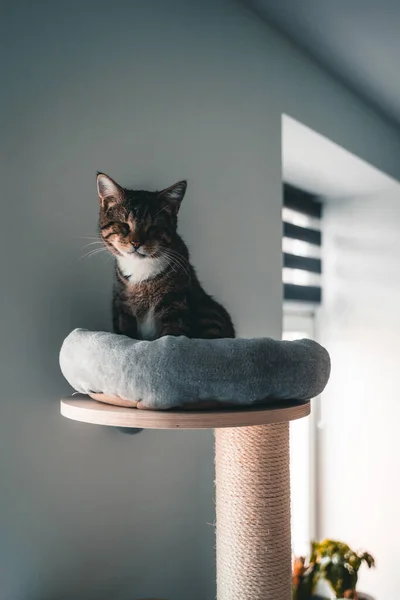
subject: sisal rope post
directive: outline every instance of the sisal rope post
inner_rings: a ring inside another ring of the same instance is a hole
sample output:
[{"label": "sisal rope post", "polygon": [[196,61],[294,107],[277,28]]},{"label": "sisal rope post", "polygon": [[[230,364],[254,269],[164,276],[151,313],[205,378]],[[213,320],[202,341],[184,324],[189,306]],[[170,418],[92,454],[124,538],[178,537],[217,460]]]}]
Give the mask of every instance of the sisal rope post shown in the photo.
[{"label": "sisal rope post", "polygon": [[291,600],[291,560],[290,505],[289,438],[289,422],[275,424],[215,430],[216,498],[217,596],[218,600]]},{"label": "sisal rope post", "polygon": [[217,539],[217,580],[218,600],[291,600],[290,490],[289,469],[289,422],[310,415],[310,402],[300,403],[296,401],[276,406],[256,407],[244,409],[160,411],[132,409],[95,401],[83,396],[74,397],[61,400],[61,413],[67,418],[81,422],[118,427],[157,429],[215,429],[215,436]]}]

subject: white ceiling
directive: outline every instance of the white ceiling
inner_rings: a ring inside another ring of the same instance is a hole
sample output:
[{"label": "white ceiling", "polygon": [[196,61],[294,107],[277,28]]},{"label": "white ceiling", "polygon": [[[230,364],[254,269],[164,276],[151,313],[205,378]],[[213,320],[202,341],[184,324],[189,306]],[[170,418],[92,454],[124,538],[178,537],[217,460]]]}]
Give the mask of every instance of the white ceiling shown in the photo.
[{"label": "white ceiling", "polygon": [[332,198],[365,195],[372,195],[383,190],[399,189],[398,182],[330,140],[288,116],[284,115],[282,119],[282,165],[284,181],[320,196]]},{"label": "white ceiling", "polygon": [[400,125],[400,78],[398,64],[400,57],[400,0],[243,0],[261,16],[286,34],[311,55],[323,66],[341,80],[351,89],[368,101],[379,111]]}]

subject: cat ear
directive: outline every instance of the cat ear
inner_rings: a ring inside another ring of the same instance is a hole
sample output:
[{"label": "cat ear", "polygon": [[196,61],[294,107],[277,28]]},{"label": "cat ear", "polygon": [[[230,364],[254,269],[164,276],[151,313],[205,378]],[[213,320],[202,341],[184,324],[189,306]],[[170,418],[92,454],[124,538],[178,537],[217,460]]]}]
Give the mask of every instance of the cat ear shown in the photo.
[{"label": "cat ear", "polygon": [[167,211],[173,214],[177,215],[182,201],[184,197],[187,187],[187,180],[182,180],[168,188],[165,189],[159,193],[160,197],[165,204]]},{"label": "cat ear", "polygon": [[122,188],[111,178],[105,174],[101,173],[97,173],[97,190],[101,205],[106,200],[113,200],[116,202],[120,201],[123,197],[124,192]]}]

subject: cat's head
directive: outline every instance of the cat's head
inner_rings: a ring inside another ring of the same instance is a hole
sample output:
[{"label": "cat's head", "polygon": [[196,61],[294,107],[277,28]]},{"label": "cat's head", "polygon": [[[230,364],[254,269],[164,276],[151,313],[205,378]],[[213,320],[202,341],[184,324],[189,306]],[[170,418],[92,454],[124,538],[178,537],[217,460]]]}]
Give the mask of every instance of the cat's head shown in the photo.
[{"label": "cat's head", "polygon": [[100,172],[97,176],[97,189],[100,202],[100,216],[99,220],[100,234],[107,248],[116,256],[130,257],[134,260],[140,260],[144,258],[156,258],[163,254],[173,243],[177,228],[177,215],[187,187],[186,181],[181,181],[159,192],[129,190],[122,187],[107,175]]}]

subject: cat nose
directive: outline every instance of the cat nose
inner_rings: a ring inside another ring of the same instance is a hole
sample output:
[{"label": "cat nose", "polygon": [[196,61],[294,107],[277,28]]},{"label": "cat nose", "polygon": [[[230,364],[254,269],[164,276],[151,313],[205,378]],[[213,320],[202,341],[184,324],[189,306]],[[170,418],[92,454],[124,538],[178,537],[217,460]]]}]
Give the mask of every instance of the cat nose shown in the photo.
[{"label": "cat nose", "polygon": [[141,242],[136,240],[132,240],[134,241],[131,241],[131,245],[133,246],[135,250],[139,249],[140,245],[141,247]]}]

